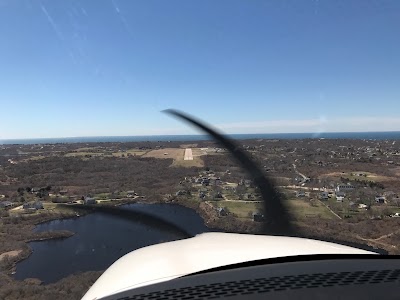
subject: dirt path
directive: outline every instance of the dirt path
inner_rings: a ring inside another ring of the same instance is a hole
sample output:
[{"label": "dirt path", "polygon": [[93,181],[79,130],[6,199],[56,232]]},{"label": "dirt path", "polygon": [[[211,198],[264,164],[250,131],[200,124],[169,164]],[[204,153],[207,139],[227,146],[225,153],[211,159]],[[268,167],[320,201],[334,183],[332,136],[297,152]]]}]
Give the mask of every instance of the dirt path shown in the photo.
[{"label": "dirt path", "polygon": [[396,247],[398,246],[387,243],[381,241],[382,239],[389,238],[389,237],[398,233],[400,233],[400,229],[385,235],[383,235],[375,239],[365,238],[362,237],[358,235],[355,235],[355,237],[361,240],[369,242],[369,243],[377,245],[386,248],[384,249],[394,248],[398,248]]},{"label": "dirt path", "polygon": [[318,200],[321,204],[325,206],[331,213],[337,217],[337,218],[342,219],[339,215],[334,212],[333,210],[320,200]]}]

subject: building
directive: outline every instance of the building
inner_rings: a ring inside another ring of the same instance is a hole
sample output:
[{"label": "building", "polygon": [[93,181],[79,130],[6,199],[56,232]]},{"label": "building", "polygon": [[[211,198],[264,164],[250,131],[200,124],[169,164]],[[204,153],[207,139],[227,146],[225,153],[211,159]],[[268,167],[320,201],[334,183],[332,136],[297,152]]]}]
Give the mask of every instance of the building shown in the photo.
[{"label": "building", "polygon": [[127,197],[132,197],[136,196],[136,192],[135,194],[134,190],[129,190],[131,191],[127,191]]},{"label": "building", "polygon": [[206,196],[206,192],[202,191],[200,191],[199,194],[199,198],[203,200]]},{"label": "building", "polygon": [[384,204],[386,199],[384,198],[386,197],[380,196],[375,196],[375,202],[380,204]]},{"label": "building", "polygon": [[35,201],[37,202],[31,202],[23,204],[23,209],[28,210],[33,210],[44,209],[43,203],[39,201]]},{"label": "building", "polygon": [[297,191],[296,193],[296,197],[299,197],[297,198],[301,197],[305,197],[305,192],[303,191]]},{"label": "building", "polygon": [[176,196],[186,195],[188,193],[184,190],[178,190],[180,191],[176,192]]},{"label": "building", "polygon": [[335,193],[336,197],[343,197],[343,199],[346,195],[346,193],[342,191],[338,191]]},{"label": "building", "polygon": [[0,202],[0,208],[9,208],[13,206],[14,204],[13,202],[7,201],[2,201],[4,202]]},{"label": "building", "polygon": [[68,190],[62,190],[58,193],[63,196],[67,194],[68,192]]},{"label": "building", "polygon": [[218,214],[220,217],[223,216],[227,216],[227,212],[225,208],[221,207],[219,207],[217,208]]},{"label": "building", "polygon": [[95,204],[97,203],[95,199],[90,197],[85,197],[84,202],[85,205],[90,205]]},{"label": "building", "polygon": [[336,189],[337,192],[346,192],[351,191],[355,189],[355,186],[348,184],[341,184],[337,186]]},{"label": "building", "polygon": [[337,203],[338,202],[343,202],[344,201],[344,197],[342,196],[336,196]]},{"label": "building", "polygon": [[322,192],[320,195],[320,199],[324,200],[328,200],[329,198],[329,193],[327,192]]},{"label": "building", "polygon": [[254,223],[255,222],[263,222],[265,220],[265,216],[262,214],[258,212],[257,213],[253,213],[252,215]]}]

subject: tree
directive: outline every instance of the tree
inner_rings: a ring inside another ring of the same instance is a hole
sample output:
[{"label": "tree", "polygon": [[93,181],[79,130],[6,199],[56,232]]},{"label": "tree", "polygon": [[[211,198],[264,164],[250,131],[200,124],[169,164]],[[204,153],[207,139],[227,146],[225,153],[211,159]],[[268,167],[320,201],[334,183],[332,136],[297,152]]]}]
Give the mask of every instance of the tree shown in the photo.
[{"label": "tree", "polygon": [[17,192],[20,193],[18,194],[22,196],[25,190],[25,189],[21,187],[17,189]]}]

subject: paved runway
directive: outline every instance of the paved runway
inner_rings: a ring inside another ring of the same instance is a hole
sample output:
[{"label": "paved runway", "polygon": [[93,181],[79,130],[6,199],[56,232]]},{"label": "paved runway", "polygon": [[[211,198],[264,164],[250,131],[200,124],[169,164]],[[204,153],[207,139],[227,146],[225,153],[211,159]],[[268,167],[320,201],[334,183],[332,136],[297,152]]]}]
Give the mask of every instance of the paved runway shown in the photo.
[{"label": "paved runway", "polygon": [[191,150],[191,148],[187,148],[185,149],[184,160],[193,160],[192,148]]}]

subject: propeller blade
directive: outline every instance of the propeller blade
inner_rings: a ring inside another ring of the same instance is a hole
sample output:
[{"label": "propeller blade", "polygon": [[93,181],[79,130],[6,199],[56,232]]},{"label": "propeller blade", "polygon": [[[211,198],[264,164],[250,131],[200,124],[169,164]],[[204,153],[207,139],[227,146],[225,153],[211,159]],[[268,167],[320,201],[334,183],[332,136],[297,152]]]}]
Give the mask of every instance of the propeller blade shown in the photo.
[{"label": "propeller blade", "polygon": [[274,187],[273,183],[268,179],[257,165],[236,143],[209,126],[187,114],[173,109],[164,110],[164,112],[176,117],[189,123],[200,129],[210,135],[227,149],[250,175],[255,183],[259,188],[263,199],[263,206],[265,218],[263,233],[268,234],[277,235],[292,236],[296,234],[289,220],[289,215],[281,200],[279,194]]}]

